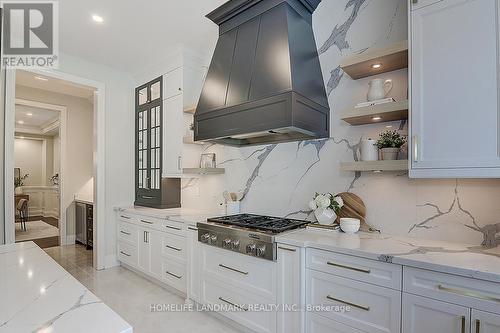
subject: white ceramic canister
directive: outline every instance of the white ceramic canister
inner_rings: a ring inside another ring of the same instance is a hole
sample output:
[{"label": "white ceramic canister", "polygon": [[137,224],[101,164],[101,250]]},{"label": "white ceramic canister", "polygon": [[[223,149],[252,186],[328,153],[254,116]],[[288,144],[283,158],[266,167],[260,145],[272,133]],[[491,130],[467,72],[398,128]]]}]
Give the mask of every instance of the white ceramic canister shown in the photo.
[{"label": "white ceramic canister", "polygon": [[377,145],[377,141],[373,139],[367,138],[369,139],[363,139],[360,146],[360,160],[363,161],[377,161],[379,158],[379,151]]},{"label": "white ceramic canister", "polygon": [[367,100],[369,101],[373,101],[382,99],[386,98],[386,97],[392,89],[393,85],[392,80],[374,79],[369,82],[369,90],[367,96]]},{"label": "white ceramic canister", "polygon": [[240,214],[241,205],[239,204],[242,202],[238,201],[228,201],[226,204],[226,215],[235,215]]}]

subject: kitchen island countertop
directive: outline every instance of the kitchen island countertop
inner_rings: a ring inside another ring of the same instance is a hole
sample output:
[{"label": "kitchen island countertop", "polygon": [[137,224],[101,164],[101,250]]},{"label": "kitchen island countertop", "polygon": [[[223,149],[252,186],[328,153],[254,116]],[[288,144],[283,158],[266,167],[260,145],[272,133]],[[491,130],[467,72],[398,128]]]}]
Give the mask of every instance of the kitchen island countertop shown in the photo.
[{"label": "kitchen island countertop", "polygon": [[128,333],[133,332],[132,327],[79,282],[33,242],[0,245],[0,332],[50,332],[54,333],[63,332]]}]

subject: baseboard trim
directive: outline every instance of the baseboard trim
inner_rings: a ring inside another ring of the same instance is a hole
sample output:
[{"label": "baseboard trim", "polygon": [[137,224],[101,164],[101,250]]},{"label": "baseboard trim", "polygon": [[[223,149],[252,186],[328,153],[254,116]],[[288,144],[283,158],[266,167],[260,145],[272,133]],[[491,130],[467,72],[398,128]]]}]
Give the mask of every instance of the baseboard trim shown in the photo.
[{"label": "baseboard trim", "polygon": [[66,238],[66,244],[63,245],[71,245],[75,244],[76,240],[76,235],[67,235]]}]

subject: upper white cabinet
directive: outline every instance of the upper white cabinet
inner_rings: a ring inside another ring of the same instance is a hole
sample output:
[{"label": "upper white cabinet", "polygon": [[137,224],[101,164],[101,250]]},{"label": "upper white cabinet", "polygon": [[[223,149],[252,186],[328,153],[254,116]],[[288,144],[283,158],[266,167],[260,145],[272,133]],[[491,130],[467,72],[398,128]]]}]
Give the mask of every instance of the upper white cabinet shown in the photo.
[{"label": "upper white cabinet", "polygon": [[184,129],[183,114],[183,98],[182,94],[178,94],[163,101],[163,143],[162,147],[163,151],[162,155],[163,161],[162,177],[179,177],[182,173],[182,165],[183,133]]},{"label": "upper white cabinet", "polygon": [[412,4],[410,37],[410,54],[411,74],[410,149],[411,153],[410,178],[441,178],[462,177],[473,178],[500,177],[499,52],[500,39],[499,28],[499,0],[457,0],[427,1],[419,0]]},{"label": "upper white cabinet", "polygon": [[163,99],[167,99],[172,97],[183,93],[183,67],[179,67],[163,75]]}]

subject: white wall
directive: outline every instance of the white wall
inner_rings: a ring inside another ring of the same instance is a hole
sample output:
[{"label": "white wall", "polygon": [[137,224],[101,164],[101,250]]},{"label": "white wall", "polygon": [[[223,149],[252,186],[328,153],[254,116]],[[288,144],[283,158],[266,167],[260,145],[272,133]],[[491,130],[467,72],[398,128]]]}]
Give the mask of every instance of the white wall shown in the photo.
[{"label": "white wall", "polygon": [[21,169],[21,177],[29,173],[29,177],[24,181],[24,185],[29,186],[38,186],[43,185],[42,169],[44,168],[43,163],[43,141],[38,139],[24,139],[16,138],[14,145],[14,166]]},{"label": "white wall", "polygon": [[104,210],[105,220],[100,222],[105,224],[105,244],[106,266],[116,265],[116,229],[114,207],[130,204],[134,199],[134,143],[135,139],[134,104],[134,92],[135,84],[131,76],[107,67],[64,54],[60,55],[60,71],[103,83],[105,84],[105,125],[105,151],[105,161],[98,160],[97,163],[105,166],[106,179],[105,194],[105,207],[97,208]]},{"label": "white wall", "polygon": [[[67,133],[65,158],[66,166],[65,177],[63,181],[63,203],[61,209],[61,214],[66,214],[66,227],[67,235],[74,235],[75,231],[75,216],[73,200],[75,195],[79,190],[93,175],[93,105],[86,99],[50,92],[38,89],[21,86],[16,86],[16,97],[18,98],[51,104],[61,105],[67,107],[67,120],[66,129]],[[54,141],[54,161],[55,171],[58,173],[60,141],[58,137]]]}]

